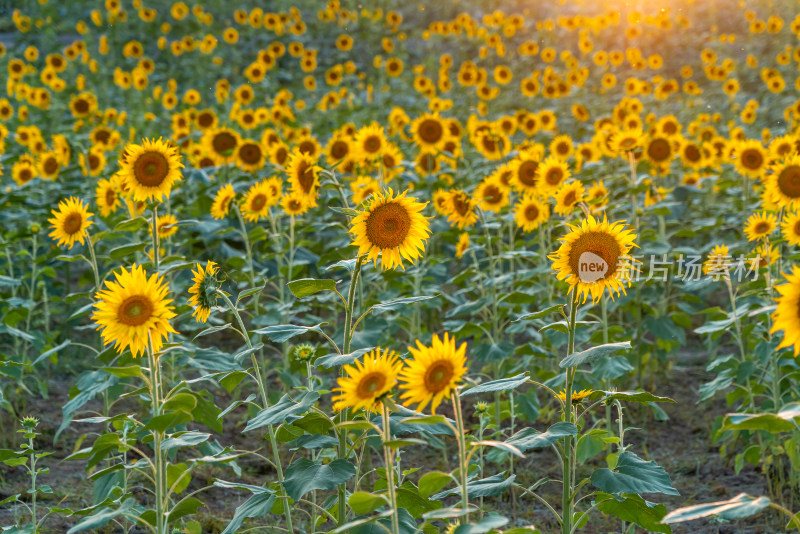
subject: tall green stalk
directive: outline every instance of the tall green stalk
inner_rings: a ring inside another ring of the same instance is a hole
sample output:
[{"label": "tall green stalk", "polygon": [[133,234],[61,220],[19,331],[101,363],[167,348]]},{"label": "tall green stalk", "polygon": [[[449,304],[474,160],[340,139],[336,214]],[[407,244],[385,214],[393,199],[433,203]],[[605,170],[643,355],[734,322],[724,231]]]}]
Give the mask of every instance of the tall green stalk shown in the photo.
[{"label": "tall green stalk", "polygon": [[[564,439],[563,465],[562,472],[562,534],[572,534],[573,498],[572,499],[573,487],[574,468],[573,437],[568,435]],[[578,302],[578,289],[573,287],[569,319],[567,356],[574,354],[576,321]],[[572,393],[575,374],[575,367],[569,367],[566,371],[564,409],[563,413],[564,421],[573,423],[572,404]]]},{"label": "tall green stalk", "polygon": [[469,502],[467,482],[468,482],[468,458],[466,448],[465,433],[465,429],[458,390],[456,389],[451,394],[456,422],[456,437],[458,445],[461,500],[462,514],[460,517],[460,523],[465,525],[468,521],[469,511]]},{"label": "tall green stalk", "polygon": [[391,516],[392,534],[399,534],[399,517],[394,476],[394,452],[391,446],[386,444],[392,440],[390,424],[390,419],[389,408],[386,403],[382,403],[383,429],[383,448],[385,464],[387,484],[392,515]]}]

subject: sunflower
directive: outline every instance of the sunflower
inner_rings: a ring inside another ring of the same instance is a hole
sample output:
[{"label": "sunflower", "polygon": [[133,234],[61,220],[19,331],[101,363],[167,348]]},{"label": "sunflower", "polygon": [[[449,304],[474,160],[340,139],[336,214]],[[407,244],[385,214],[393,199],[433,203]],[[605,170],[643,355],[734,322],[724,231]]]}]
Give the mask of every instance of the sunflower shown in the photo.
[{"label": "sunflower", "polygon": [[586,194],[587,196],[587,201],[593,206],[603,206],[607,204],[608,200],[608,191],[603,182],[604,181],[595,181],[589,188]]},{"label": "sunflower", "polygon": [[651,163],[654,167],[661,168],[668,166],[672,158],[674,151],[671,139],[663,136],[654,136],[649,139],[645,145],[644,152],[644,156],[647,161]]},{"label": "sunflower", "polygon": [[168,287],[165,281],[156,273],[148,278],[143,268],[134,264],[129,272],[123,266],[120,272],[115,273],[116,282],[105,281],[106,289],[98,291],[94,297],[100,301],[95,304],[96,309],[92,317],[98,330],[102,329],[101,336],[105,344],[113,342],[119,354],[129,347],[135,358],[144,352],[150,339],[153,351],[158,352],[163,345],[164,340],[170,332],[177,333],[168,321],[176,316],[169,304],[173,299],[167,299]]},{"label": "sunflower", "polygon": [[475,209],[479,202],[461,190],[451,190],[448,195],[447,206],[448,222],[455,225],[460,229],[464,229],[469,227],[477,221],[478,215]]},{"label": "sunflower", "polygon": [[100,179],[95,190],[96,198],[96,202],[102,216],[107,217],[118,209],[121,203],[118,191],[115,184],[112,180],[104,179]]},{"label": "sunflower", "polygon": [[317,191],[320,185],[319,178],[320,169],[315,158],[302,152],[295,148],[290,157],[286,170],[291,190],[303,195],[308,199],[310,207],[316,206]]},{"label": "sunflower", "polygon": [[[572,391],[571,398],[573,403],[579,403],[592,394],[595,391],[587,389],[577,391]],[[557,398],[563,402],[567,401],[566,400],[566,392],[567,391],[563,390],[557,394]]]},{"label": "sunflower", "polygon": [[712,249],[703,265],[702,271],[705,274],[713,276],[720,276],[729,277],[728,269],[731,259],[728,247],[725,245],[715,245]]},{"label": "sunflower", "polygon": [[571,231],[560,239],[562,243],[558,250],[549,256],[553,263],[552,268],[557,271],[557,279],[566,281],[576,292],[576,298],[582,295],[584,303],[590,293],[595,303],[607,288],[612,299],[621,292],[625,294],[624,283],[629,280],[629,273],[625,266],[625,262],[631,249],[638,246],[634,243],[637,235],[630,229],[626,229],[625,221],[609,223],[605,215],[602,221],[590,216],[582,221],[580,225],[569,225]]},{"label": "sunflower", "polygon": [[747,265],[751,270],[755,262],[757,262],[759,268],[770,266],[774,264],[779,259],[781,255],[778,248],[765,242],[763,242],[753,250],[747,259]]},{"label": "sunflower", "polygon": [[363,356],[363,361],[356,360],[353,365],[347,365],[343,368],[347,376],[343,376],[338,379],[338,386],[331,391],[339,393],[332,399],[334,410],[339,411],[349,408],[356,410],[362,409],[374,412],[378,411],[381,399],[390,393],[396,383],[402,368],[403,364],[396,352],[386,349],[382,353],[379,347]]},{"label": "sunflower", "polygon": [[457,349],[455,338],[445,333],[441,340],[437,335],[433,336],[431,346],[425,346],[417,339],[417,347],[407,347],[413,358],[405,367],[400,375],[400,380],[406,382],[398,387],[404,391],[400,396],[405,406],[418,403],[417,410],[422,411],[430,402],[432,415],[444,398],[449,397],[461,381],[467,370],[466,361],[466,343],[462,343]]},{"label": "sunflower", "polygon": [[783,329],[784,333],[783,339],[777,348],[793,347],[795,358],[800,354],[800,268],[794,265],[792,273],[784,275],[786,279],[786,283],[776,287],[781,296],[776,298],[777,308],[772,315],[773,325],[770,331],[772,334]]},{"label": "sunflower", "polygon": [[422,149],[435,152],[443,149],[449,135],[448,129],[441,118],[434,114],[430,114],[424,113],[411,123],[410,128],[415,144]]},{"label": "sunflower", "polygon": [[212,307],[216,306],[216,293],[217,281],[215,277],[217,270],[217,264],[212,261],[207,261],[205,268],[198,263],[196,266],[198,271],[192,271],[194,284],[189,288],[188,292],[192,295],[189,300],[189,305],[196,307],[193,313],[199,323],[206,323]]},{"label": "sunflower", "polygon": [[774,231],[777,226],[777,219],[775,215],[765,212],[752,214],[745,223],[744,232],[749,242],[761,240],[769,236]]},{"label": "sunflower", "polygon": [[464,232],[459,235],[459,240],[456,246],[456,252],[455,254],[457,258],[462,258],[464,253],[469,247],[470,241],[468,232]]},{"label": "sunflower", "polygon": [[132,144],[125,145],[124,154],[120,159],[120,170],[125,190],[131,192],[134,200],[146,201],[156,199],[160,200],[165,196],[169,196],[171,188],[174,183],[182,179],[180,156],[176,148],[161,140],[142,139],[142,145]]},{"label": "sunflower", "polygon": [[555,212],[565,216],[571,214],[576,205],[584,200],[585,192],[584,186],[579,181],[573,181],[563,185],[556,193],[554,197],[556,201]]},{"label": "sunflower", "polygon": [[534,230],[548,219],[550,214],[549,205],[534,195],[524,195],[517,203],[514,208],[514,217],[518,227],[526,232],[530,232]]},{"label": "sunflower", "polygon": [[800,155],[792,155],[772,167],[773,173],[767,178],[766,188],[769,198],[780,206],[795,208],[800,207]]},{"label": "sunflower", "polygon": [[245,196],[242,206],[242,216],[247,220],[253,222],[257,221],[262,218],[268,216],[270,207],[274,205],[279,201],[279,197],[274,195],[272,190],[266,180],[264,180],[251,186]]},{"label": "sunflower", "polygon": [[232,201],[236,195],[232,184],[227,184],[221,187],[220,187],[215,196],[211,208],[211,214],[214,219],[222,219],[227,215]]},{"label": "sunflower", "polygon": [[86,230],[92,223],[89,219],[93,214],[88,211],[88,206],[80,199],[73,197],[60,201],[57,209],[50,212],[55,216],[47,221],[51,223],[52,232],[48,235],[56,240],[58,245],[67,245],[70,250],[77,240],[83,245],[87,236]]},{"label": "sunflower", "polygon": [[571,175],[568,164],[566,162],[554,157],[549,157],[539,165],[536,172],[538,189],[544,197],[545,196],[552,194],[560,188],[561,186]]},{"label": "sunflower", "polygon": [[644,136],[641,128],[636,128],[632,129],[624,129],[613,132],[610,136],[608,144],[610,149],[615,153],[627,157],[628,152],[636,151],[642,147],[644,143]]},{"label": "sunflower", "polygon": [[509,163],[509,167],[510,175],[509,182],[514,189],[521,193],[534,193],[538,192],[538,175],[537,171],[540,164],[542,154],[542,150],[538,148],[534,148],[521,151],[516,158]]},{"label": "sunflower", "polygon": [[310,209],[307,199],[303,195],[296,192],[290,192],[282,195],[280,203],[285,214],[294,216],[301,215]]},{"label": "sunflower", "polygon": [[207,148],[210,154],[212,154],[219,164],[226,163],[232,161],[236,158],[236,149],[241,140],[239,134],[233,130],[226,128],[210,128],[205,133],[201,141]]},{"label": "sunflower", "polygon": [[477,187],[475,191],[475,197],[479,202],[482,209],[486,211],[499,212],[501,209],[509,204],[509,188],[504,185],[492,175],[481,182]]},{"label": "sunflower", "polygon": [[[165,239],[172,236],[177,232],[178,228],[177,226],[178,220],[173,214],[165,214],[157,217],[156,224],[157,231],[159,239]],[[151,232],[152,234],[152,227]]]},{"label": "sunflower", "polygon": [[404,192],[395,196],[390,188],[384,193],[376,193],[371,199],[368,207],[352,220],[351,232],[355,237],[352,244],[359,247],[359,255],[368,254],[368,259],[377,264],[378,255],[382,254],[381,265],[384,270],[399,267],[404,270],[402,259],[404,258],[413,264],[419,256],[430,233],[428,220],[420,213],[428,203],[421,203],[412,197],[406,197]]},{"label": "sunflower", "polygon": [[37,162],[38,174],[44,179],[55,181],[59,174],[62,165],[58,154],[54,151],[47,151],[40,154]]},{"label": "sunflower", "polygon": [[388,142],[385,136],[383,128],[376,123],[361,128],[356,134],[353,143],[354,158],[360,161],[367,162],[372,162],[379,159],[385,149]]},{"label": "sunflower", "polygon": [[352,155],[353,150],[352,145],[352,139],[348,136],[340,132],[336,132],[331,138],[325,148],[325,155],[327,164],[332,167],[341,161],[345,160]]},{"label": "sunflower", "polygon": [[265,163],[265,151],[260,143],[251,139],[243,139],[238,145],[236,149],[236,165],[243,170],[247,172],[254,172],[264,167]]},{"label": "sunflower", "polygon": [[563,134],[555,137],[551,142],[549,146],[550,155],[563,161],[569,159],[574,153],[574,145],[573,141],[569,135]]},{"label": "sunflower", "polygon": [[734,163],[738,172],[744,175],[754,178],[761,178],[766,170],[769,160],[768,152],[759,141],[751,139],[737,143],[734,148],[734,152],[736,156]]},{"label": "sunflower", "polygon": [[349,184],[352,192],[352,201],[357,206],[376,193],[380,192],[380,185],[378,181],[368,176],[359,176]]},{"label": "sunflower", "polygon": [[437,189],[432,196],[433,207],[437,213],[443,216],[447,216],[449,214],[448,207],[449,192],[443,189]]},{"label": "sunflower", "polygon": [[800,211],[794,211],[786,214],[785,218],[781,224],[781,230],[783,236],[790,245],[800,246]]},{"label": "sunflower", "polygon": [[12,167],[11,172],[12,178],[18,186],[25,185],[35,178],[39,174],[31,159],[27,158],[20,158]]}]

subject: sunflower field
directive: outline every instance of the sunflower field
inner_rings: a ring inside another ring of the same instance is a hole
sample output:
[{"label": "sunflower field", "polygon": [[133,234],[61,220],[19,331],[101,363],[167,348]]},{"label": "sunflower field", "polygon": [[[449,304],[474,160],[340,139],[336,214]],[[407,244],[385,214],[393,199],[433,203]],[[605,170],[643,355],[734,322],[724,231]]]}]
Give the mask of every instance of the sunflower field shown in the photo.
[{"label": "sunflower field", "polygon": [[319,533],[389,534],[771,533],[800,532],[800,3],[794,0],[532,1],[180,0],[0,0],[0,243],[0,530],[3,534],[96,533],[152,534]]}]

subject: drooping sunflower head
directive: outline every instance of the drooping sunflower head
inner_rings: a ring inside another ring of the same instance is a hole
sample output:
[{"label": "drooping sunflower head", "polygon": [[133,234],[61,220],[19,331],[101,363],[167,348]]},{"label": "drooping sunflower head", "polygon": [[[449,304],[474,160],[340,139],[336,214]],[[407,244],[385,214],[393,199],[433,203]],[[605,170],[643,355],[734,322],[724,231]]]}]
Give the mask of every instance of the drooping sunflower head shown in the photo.
[{"label": "drooping sunflower head", "polygon": [[286,168],[286,172],[291,190],[305,196],[312,207],[316,206],[316,202],[317,192],[320,185],[319,178],[319,173],[321,169],[317,164],[316,158],[295,148],[290,157]]},{"label": "drooping sunflower head", "polygon": [[460,229],[464,229],[469,227],[477,221],[478,216],[475,209],[478,205],[477,199],[471,197],[465,192],[461,190],[450,190],[446,208],[448,216],[448,222],[455,225]]},{"label": "drooping sunflower head", "polygon": [[598,301],[607,288],[612,299],[621,292],[625,293],[625,284],[629,279],[628,266],[631,248],[638,246],[634,242],[637,236],[632,229],[626,228],[625,220],[609,223],[604,214],[603,220],[596,219],[592,216],[587,217],[578,225],[569,225],[571,231],[560,239],[562,243],[558,250],[548,257],[553,261],[552,268],[557,271],[557,279],[566,281],[584,302],[590,293],[594,302]]},{"label": "drooping sunflower head", "polygon": [[777,219],[775,215],[767,212],[763,212],[761,213],[756,213],[750,216],[745,223],[744,232],[749,241],[756,241],[764,239],[770,235],[777,228]]},{"label": "drooping sunflower head", "polygon": [[217,269],[217,264],[212,261],[207,261],[205,268],[199,262],[196,266],[197,270],[192,272],[193,276],[193,284],[188,291],[192,295],[189,300],[189,304],[195,307],[193,314],[199,322],[203,323],[207,322],[211,309],[216,305],[218,281],[215,276]]},{"label": "drooping sunflower head", "polygon": [[168,287],[165,281],[156,273],[148,277],[143,268],[134,264],[130,272],[123,267],[120,272],[115,273],[116,281],[105,281],[105,288],[97,292],[95,297],[98,301],[92,319],[101,331],[101,336],[106,344],[113,342],[120,353],[129,348],[135,358],[145,352],[149,340],[151,340],[153,352],[159,352],[168,333],[177,333],[168,321],[176,316],[171,305],[172,300],[167,298]]},{"label": "drooping sunflower head", "polygon": [[787,282],[775,288],[781,296],[776,297],[777,307],[772,315],[773,325],[770,332],[775,333],[782,330],[784,334],[783,339],[777,348],[793,347],[795,359],[800,355],[800,268],[794,265],[792,273],[784,275]]},{"label": "drooping sunflower head", "polygon": [[800,207],[800,155],[795,154],[779,162],[772,167],[773,174],[769,175],[766,186],[769,198],[779,206],[795,208]]},{"label": "drooping sunflower head", "polygon": [[431,346],[425,346],[417,339],[417,346],[408,348],[413,357],[400,374],[400,381],[405,382],[399,386],[402,391],[401,397],[404,405],[418,404],[417,410],[422,411],[429,403],[433,414],[442,401],[449,396],[461,382],[467,370],[466,357],[466,342],[457,347],[455,338],[445,333],[441,339],[437,335],[433,336]]},{"label": "drooping sunflower head", "polygon": [[359,255],[367,254],[367,258],[377,264],[378,255],[381,254],[381,265],[384,270],[399,267],[404,270],[402,259],[406,259],[413,264],[424,249],[425,242],[430,234],[429,221],[420,213],[428,203],[419,203],[416,198],[406,196],[406,192],[396,195],[389,189],[383,193],[376,193],[369,201],[369,206],[353,219],[350,231],[354,236],[352,244],[359,247]]},{"label": "drooping sunflower head", "polygon": [[236,195],[232,184],[226,184],[218,190],[214,198],[211,208],[211,214],[214,219],[222,219],[229,213],[230,206]]},{"label": "drooping sunflower head", "polygon": [[164,196],[169,196],[172,186],[182,179],[182,173],[180,169],[183,168],[178,151],[175,147],[161,140],[144,139],[141,145],[130,144],[126,146],[120,159],[120,172],[124,185],[123,189],[131,193],[133,199],[137,201],[162,200]]},{"label": "drooping sunflower head", "polygon": [[401,371],[403,364],[396,352],[386,349],[383,352],[378,348],[363,356],[362,361],[356,360],[353,365],[346,365],[344,369],[346,376],[338,378],[338,386],[332,390],[338,394],[332,399],[334,410],[339,411],[349,408],[356,410],[362,409],[374,412],[379,410],[381,400],[387,395],[391,393]]},{"label": "drooping sunflower head", "polygon": [[60,201],[57,209],[52,211],[53,218],[47,219],[51,224],[51,230],[50,237],[56,240],[59,246],[64,245],[71,249],[75,242],[80,242],[82,246],[86,237],[86,230],[92,223],[89,219],[93,214],[87,211],[88,206],[80,199],[73,197]]}]

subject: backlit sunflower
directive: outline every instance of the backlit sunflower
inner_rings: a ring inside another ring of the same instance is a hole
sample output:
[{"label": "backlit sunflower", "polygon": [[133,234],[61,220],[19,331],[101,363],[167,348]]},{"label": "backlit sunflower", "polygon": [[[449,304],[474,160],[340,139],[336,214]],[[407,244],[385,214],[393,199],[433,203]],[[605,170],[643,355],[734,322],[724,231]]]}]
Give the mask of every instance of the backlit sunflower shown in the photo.
[{"label": "backlit sunflower", "polygon": [[447,206],[448,222],[455,225],[460,229],[464,229],[469,227],[477,221],[478,215],[475,209],[479,202],[461,190],[451,190],[448,195]]},{"label": "backlit sunflower", "polygon": [[744,232],[749,242],[750,241],[754,241],[761,240],[769,236],[774,231],[777,226],[777,219],[775,215],[765,212],[760,213],[756,213],[750,216],[745,223]]},{"label": "backlit sunflower", "polygon": [[205,268],[199,263],[196,265],[197,271],[192,270],[193,278],[193,284],[187,291],[192,295],[189,300],[189,305],[195,307],[193,314],[196,318],[198,322],[203,323],[207,322],[211,310],[216,304],[217,292],[216,294],[217,281],[215,277],[217,270],[217,264],[212,261],[207,261]]},{"label": "backlit sunflower", "polygon": [[792,273],[784,275],[787,282],[775,288],[781,295],[776,298],[777,308],[772,315],[773,325],[770,332],[774,333],[783,330],[784,334],[783,339],[777,348],[792,347],[796,358],[800,353],[800,268],[794,265]]},{"label": "backlit sunflower", "polygon": [[282,195],[280,202],[282,208],[285,214],[293,216],[301,215],[307,211],[308,211],[309,207],[306,197],[296,192],[290,192]]},{"label": "backlit sunflower", "polygon": [[751,139],[737,143],[734,147],[735,158],[733,162],[738,172],[744,175],[754,178],[762,178],[769,162],[769,157],[767,149],[765,149],[760,141]]},{"label": "backlit sunflower", "polygon": [[420,256],[430,232],[428,219],[420,213],[428,203],[419,203],[415,197],[406,197],[406,192],[395,196],[390,188],[384,193],[376,193],[369,201],[368,207],[353,219],[350,231],[355,237],[352,244],[359,247],[359,255],[368,254],[368,259],[377,264],[378,254],[382,256],[381,265],[384,270],[399,267],[404,270],[403,257],[413,264]]},{"label": "backlit sunflower", "polygon": [[143,139],[142,144],[127,144],[124,150],[124,155],[120,157],[120,173],[123,183],[123,188],[131,193],[135,201],[146,201],[156,199],[160,200],[169,195],[173,184],[182,179],[182,173],[180,169],[183,168],[178,150],[162,140]]},{"label": "backlit sunflower", "polygon": [[272,190],[266,180],[264,180],[251,186],[246,194],[241,208],[242,216],[249,221],[254,222],[269,215],[269,209],[279,201],[279,197],[274,195]]},{"label": "backlit sunflower", "polygon": [[781,230],[783,236],[790,245],[800,246],[800,211],[794,211],[786,214],[782,223],[781,224]]},{"label": "backlit sunflower", "polygon": [[210,212],[213,218],[218,220],[223,218],[228,214],[231,203],[236,195],[232,184],[227,184],[219,188],[216,194],[213,201]]},{"label": "backlit sunflower", "polygon": [[630,251],[637,246],[634,242],[637,236],[632,229],[627,229],[624,221],[609,223],[605,215],[602,221],[590,216],[577,225],[568,225],[571,231],[560,239],[562,243],[558,250],[549,256],[553,263],[552,268],[557,271],[557,278],[567,282],[584,302],[590,293],[594,302],[599,300],[606,288],[612,299],[621,292],[625,294],[624,284],[629,280],[629,272],[625,265]]},{"label": "backlit sunflower", "polygon": [[584,185],[577,181],[573,181],[563,185],[555,194],[556,205],[554,211],[558,214],[568,216],[574,210],[578,203],[584,201],[585,191]]},{"label": "backlit sunflower", "polygon": [[95,190],[96,198],[96,202],[102,216],[107,217],[118,209],[121,204],[120,197],[116,186],[112,180],[100,179]]},{"label": "backlit sunflower", "polygon": [[156,273],[148,277],[143,268],[134,264],[130,271],[122,267],[120,272],[115,273],[116,282],[105,280],[106,288],[97,292],[94,297],[100,301],[95,304],[96,309],[91,319],[96,323],[105,344],[113,342],[119,354],[129,347],[133,356],[137,357],[146,351],[149,338],[152,342],[152,350],[157,353],[163,345],[164,340],[170,332],[177,333],[168,321],[176,316],[169,303],[173,301],[167,298],[168,287],[165,281]]},{"label": "backlit sunflower", "polygon": [[792,155],[772,167],[773,174],[769,175],[767,179],[766,186],[767,194],[771,201],[782,207],[786,207],[794,209],[800,208],[800,155]]},{"label": "backlit sunflower", "polygon": [[566,162],[554,157],[549,157],[539,165],[536,172],[538,189],[544,197],[555,193],[561,186],[571,175],[568,164]]},{"label": "backlit sunflower", "polygon": [[51,223],[51,230],[50,237],[56,240],[58,245],[67,245],[70,250],[76,241],[84,244],[86,236],[86,230],[92,223],[89,219],[93,214],[87,211],[88,206],[80,199],[73,197],[60,201],[57,209],[52,211],[53,217],[47,221]]},{"label": "backlit sunflower", "polygon": [[534,195],[524,195],[517,203],[514,208],[514,218],[518,227],[527,232],[533,231],[548,219],[550,214],[549,204],[541,200]]},{"label": "backlit sunflower", "polygon": [[320,185],[319,178],[320,169],[315,158],[301,152],[296,148],[292,153],[285,171],[292,191],[304,195],[308,201],[310,207],[316,206],[316,202],[317,192]]},{"label": "backlit sunflower", "polygon": [[340,411],[351,408],[355,411],[362,409],[376,413],[380,408],[380,402],[382,398],[390,393],[396,383],[402,368],[403,364],[396,352],[386,349],[383,352],[378,348],[363,356],[363,361],[356,360],[353,365],[344,365],[344,370],[347,376],[343,376],[338,379],[338,387],[331,390],[339,395],[332,397],[334,411]]},{"label": "backlit sunflower", "polygon": [[466,342],[456,348],[456,339],[445,332],[441,340],[437,335],[433,336],[431,346],[425,346],[418,339],[416,347],[408,347],[413,359],[408,361],[400,375],[400,379],[403,383],[399,387],[403,392],[400,397],[405,405],[418,404],[417,410],[421,411],[430,403],[432,415],[440,403],[452,393],[461,381],[467,370],[466,359]]}]

